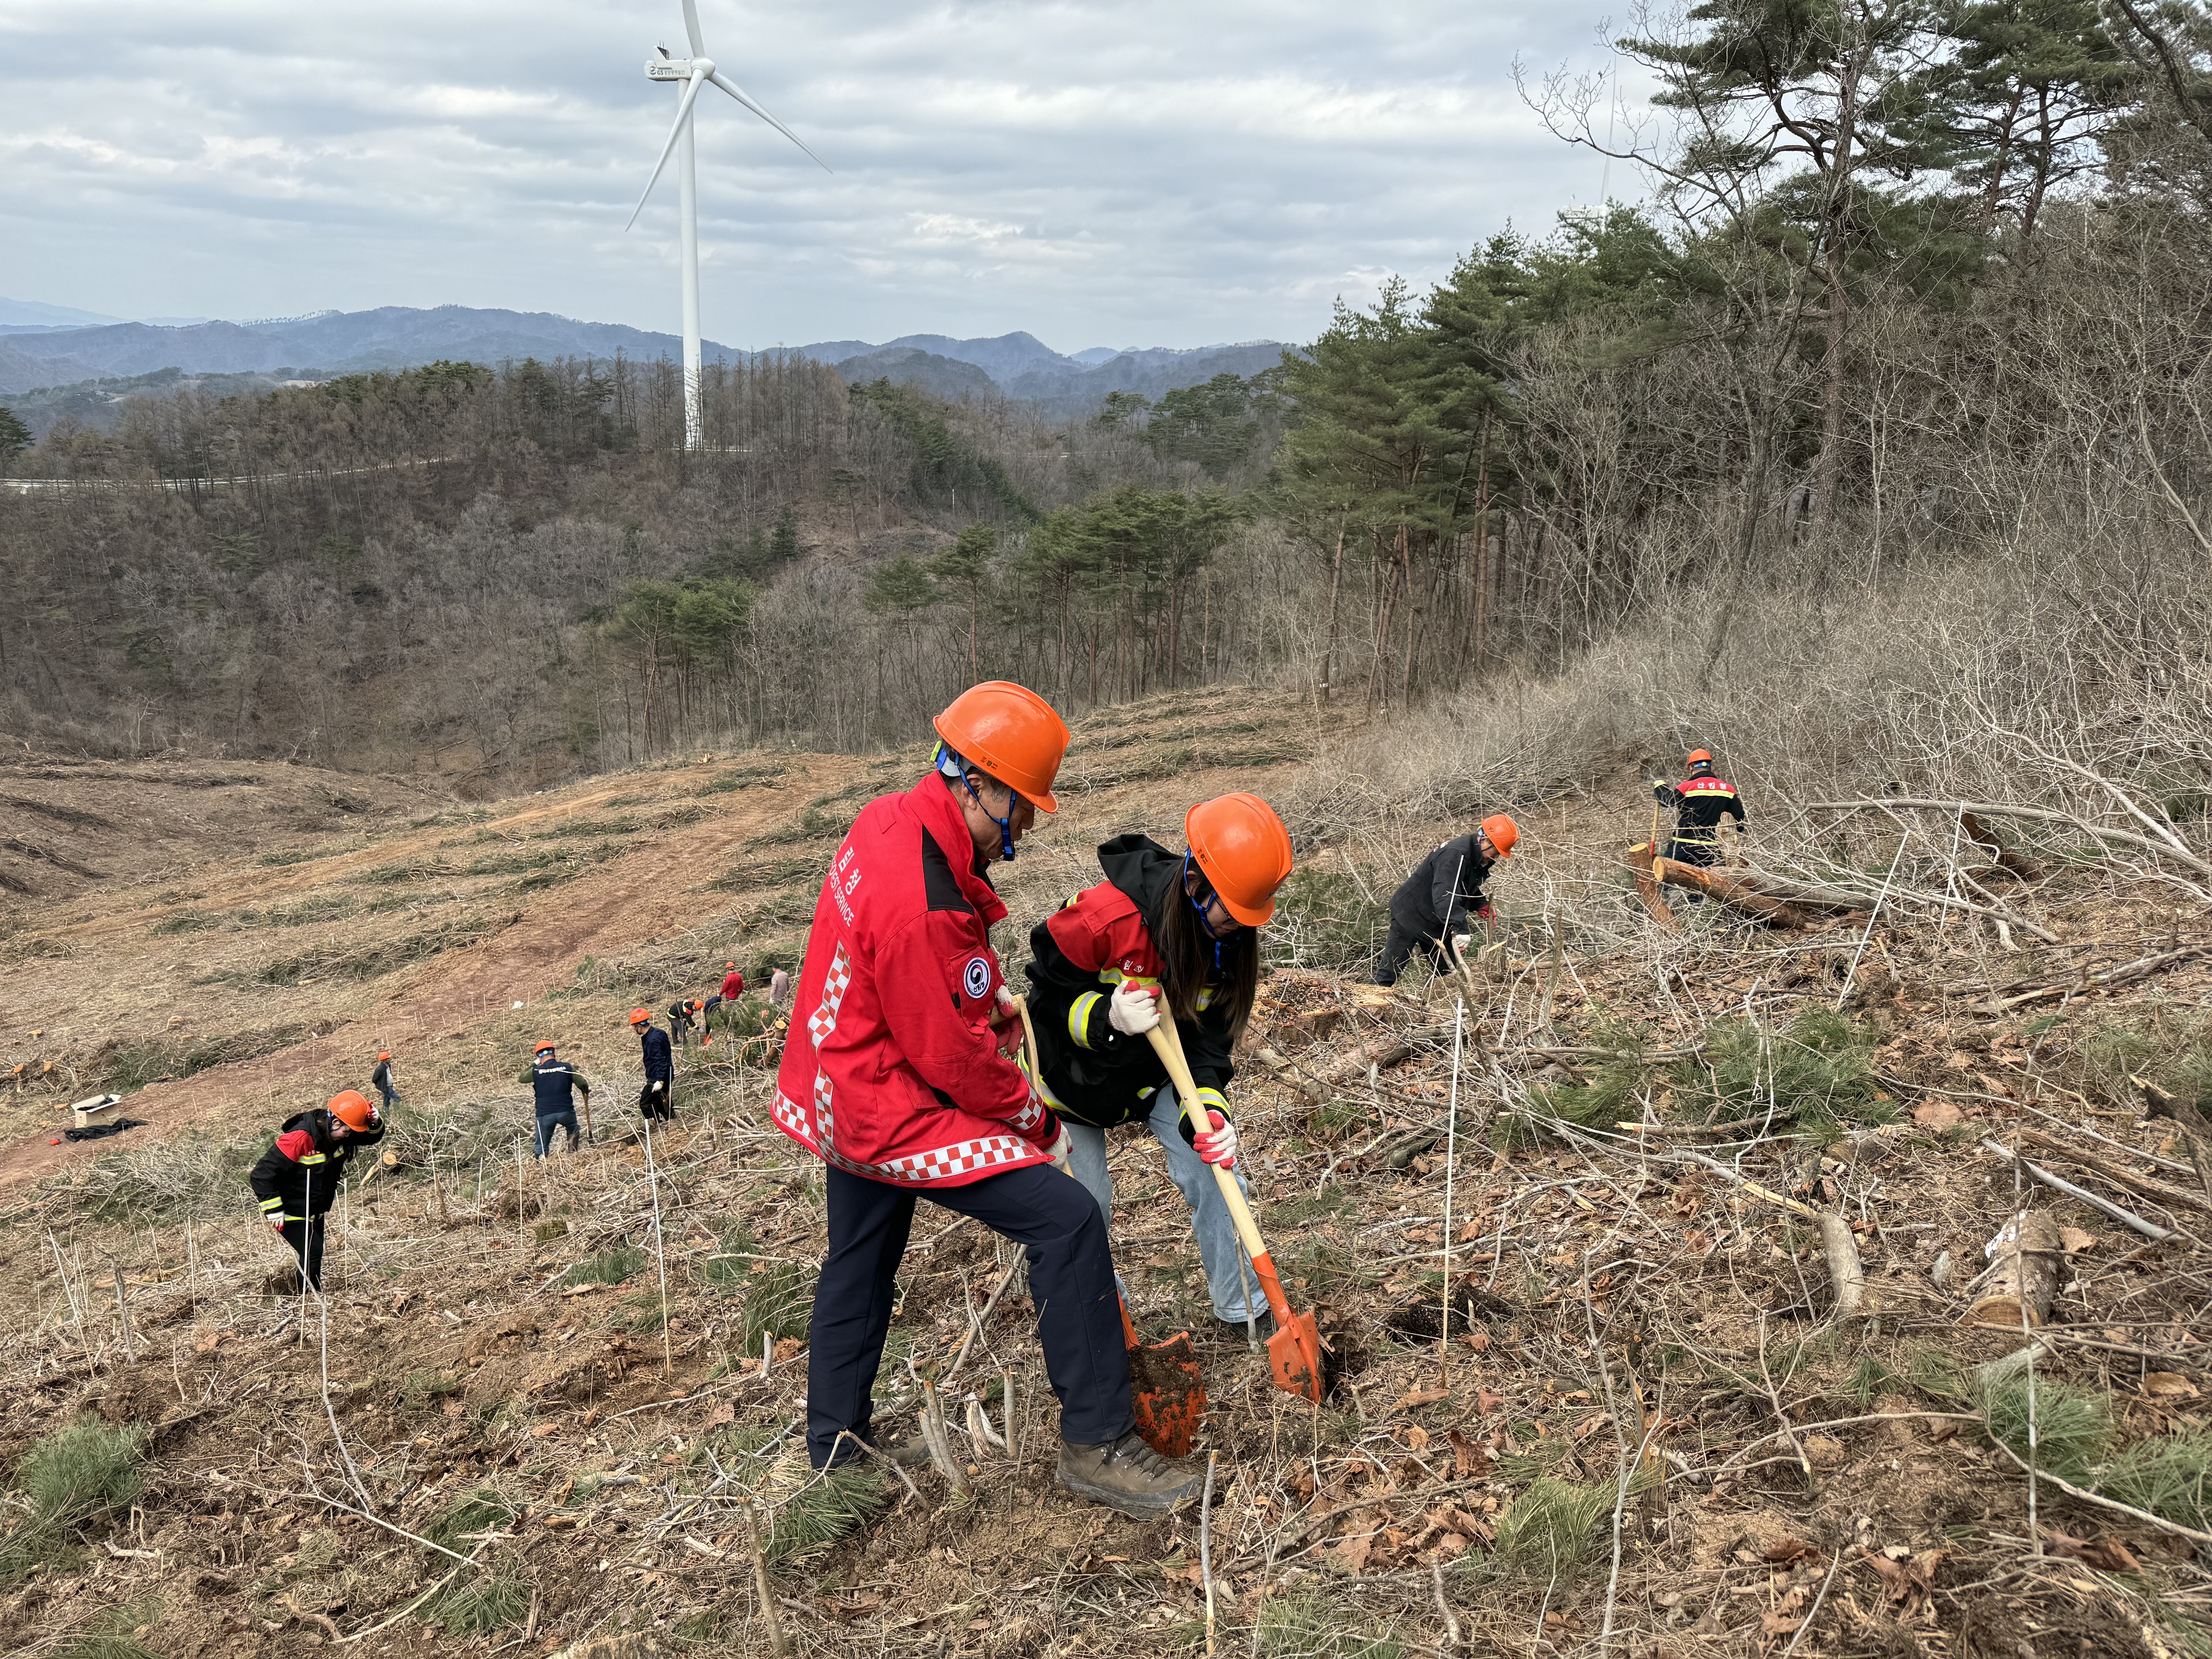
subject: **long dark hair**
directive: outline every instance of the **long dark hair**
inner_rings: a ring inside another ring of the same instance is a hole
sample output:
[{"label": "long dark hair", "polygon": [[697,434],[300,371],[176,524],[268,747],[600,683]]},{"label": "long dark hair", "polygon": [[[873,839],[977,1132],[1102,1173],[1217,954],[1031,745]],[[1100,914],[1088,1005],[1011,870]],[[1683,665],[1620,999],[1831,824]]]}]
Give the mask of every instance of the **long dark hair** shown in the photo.
[{"label": "long dark hair", "polygon": [[[1149,920],[1150,931],[1164,964],[1163,975],[1169,1016],[1179,1022],[1196,1019],[1198,995],[1211,982],[1218,981],[1212,1005],[1226,1000],[1231,1044],[1241,1039],[1251,1013],[1258,982],[1259,930],[1247,927],[1219,945],[1220,968],[1216,969],[1216,941],[1209,935],[1178,871],[1166,885],[1157,914]],[[1210,902],[1212,889],[1200,874],[1198,902]]]}]

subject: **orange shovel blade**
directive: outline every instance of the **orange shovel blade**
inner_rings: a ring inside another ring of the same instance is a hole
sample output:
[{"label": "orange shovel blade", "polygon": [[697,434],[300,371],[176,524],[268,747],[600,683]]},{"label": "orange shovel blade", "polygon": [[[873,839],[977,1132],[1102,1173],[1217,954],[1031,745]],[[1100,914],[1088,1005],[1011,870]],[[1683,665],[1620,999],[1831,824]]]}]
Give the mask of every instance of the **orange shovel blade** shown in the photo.
[{"label": "orange shovel blade", "polygon": [[1319,1402],[1323,1395],[1318,1334],[1315,1316],[1310,1313],[1293,1315],[1287,1325],[1280,1326],[1267,1340],[1267,1346],[1273,1384],[1283,1391]]}]

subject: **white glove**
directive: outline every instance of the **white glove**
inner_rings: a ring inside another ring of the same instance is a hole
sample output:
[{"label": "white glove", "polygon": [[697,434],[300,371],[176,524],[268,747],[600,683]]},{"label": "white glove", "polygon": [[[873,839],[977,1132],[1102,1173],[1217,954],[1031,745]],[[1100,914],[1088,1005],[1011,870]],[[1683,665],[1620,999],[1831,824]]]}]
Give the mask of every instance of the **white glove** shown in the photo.
[{"label": "white glove", "polygon": [[1127,1036],[1139,1036],[1159,1025],[1159,1014],[1155,992],[1132,981],[1125,981],[1113,992],[1109,1004],[1109,1024],[1114,1030]]},{"label": "white glove", "polygon": [[1211,1129],[1194,1134],[1193,1146],[1203,1162],[1227,1169],[1233,1169],[1239,1145],[1236,1128],[1222,1113],[1208,1109],[1206,1115]]},{"label": "white glove", "polygon": [[1072,1158],[1073,1140],[1071,1133],[1063,1122],[1049,1153],[1053,1166],[1064,1175],[1072,1175]]},{"label": "white glove", "polygon": [[1455,956],[1462,958],[1467,957],[1473,945],[1473,935],[1466,933],[1455,935],[1451,942]]}]

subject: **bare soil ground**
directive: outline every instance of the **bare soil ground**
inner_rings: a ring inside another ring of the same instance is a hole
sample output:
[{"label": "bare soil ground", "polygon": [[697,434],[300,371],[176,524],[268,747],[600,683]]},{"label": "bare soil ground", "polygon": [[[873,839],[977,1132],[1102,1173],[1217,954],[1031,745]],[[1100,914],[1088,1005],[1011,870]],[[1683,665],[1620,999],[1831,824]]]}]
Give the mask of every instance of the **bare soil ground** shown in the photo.
[{"label": "bare soil ground", "polygon": [[[777,1622],[795,1652],[1005,1656],[1191,1651],[1214,1650],[1271,1656],[1631,1651],[1638,1655],[2206,1655],[2204,1561],[2183,1534],[2039,1486],[1990,1437],[1970,1371],[2024,1339],[1960,1323],[1990,1237],[2030,1204],[2077,1231],[2037,1377],[2101,1401],[2117,1447],[2203,1434],[2212,1213],[2172,1126],[2140,1115],[2128,1068],[2184,1083],[2204,1033],[2207,930],[2169,896],[2073,866],[2007,896],[2063,942],[2009,951],[1978,921],[1900,913],[1778,934],[1689,905],[1678,931],[1654,926],[1617,870],[1650,811],[1633,778],[1516,808],[1531,833],[1497,890],[1511,920],[1504,950],[1471,991],[1420,974],[1386,993],[1353,969],[1378,896],[1440,824],[1328,821],[1339,761],[1312,766],[1313,711],[1270,698],[1188,697],[1103,714],[1079,731],[1064,811],[1008,871],[1010,965],[1034,920],[1093,878],[1095,841],[1131,827],[1172,839],[1191,800],[1252,787],[1324,830],[1274,933],[1278,957],[1235,1089],[1257,1212],[1297,1302],[1319,1305],[1342,1377],[1318,1408],[1270,1388],[1264,1360],[1212,1321],[1183,1211],[1149,1143],[1116,1143],[1116,1256],[1146,1335],[1191,1329],[1207,1372],[1216,1488],[1201,1559],[1198,1515],[1137,1523],[1072,1501],[1051,1484],[1056,1416],[1017,1281],[951,1395],[974,1495],[884,1477],[855,1524],[793,1455],[803,1411],[805,1307],[821,1243],[818,1173],[769,1121],[772,1042],[726,1037],[684,1066],[680,1123],[648,1148],[635,1139],[627,1007],[699,989],[725,961],[793,960],[825,854],[860,800],[908,780],[919,762],[742,755],[608,778],[485,811],[380,794],[343,823],[134,863],[18,909],[3,1021],[25,1071],[0,1171],[0,1462],[83,1413],[149,1431],[146,1490],[0,1592],[0,1640],[11,1650],[244,1654],[340,1641],[365,1652],[767,1653],[749,1537],[767,1536]],[[291,1295],[237,1178],[277,1118],[364,1074],[377,1042],[393,1047],[407,1102],[387,1142],[399,1162],[348,1194],[323,1304]],[[915,1393],[904,1361],[943,1368],[1010,1259],[989,1234],[924,1205],[902,1279],[878,1422],[902,1429]],[[526,1047],[560,1038],[599,1081],[599,1146],[541,1164],[517,1160]],[[247,1034],[264,1048],[131,1095],[149,1127],[104,1144],[48,1146],[70,1091]],[[2080,1201],[2034,1188],[1983,1139],[2022,1150],[2175,1236],[2155,1244]],[[1865,1267],[1866,1316],[1838,1317],[1817,1228],[1790,1203],[1842,1216]],[[2181,957],[2106,991],[2094,975],[2180,939]],[[970,1388],[1010,1449],[960,1432]]]}]

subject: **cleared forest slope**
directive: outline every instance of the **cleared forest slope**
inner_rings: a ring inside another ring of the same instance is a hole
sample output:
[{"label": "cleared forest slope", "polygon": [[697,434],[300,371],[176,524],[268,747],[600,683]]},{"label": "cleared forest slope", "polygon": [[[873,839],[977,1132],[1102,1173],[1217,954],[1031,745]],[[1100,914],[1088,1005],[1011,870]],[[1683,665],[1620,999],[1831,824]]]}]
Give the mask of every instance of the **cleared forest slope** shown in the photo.
[{"label": "cleared forest slope", "polygon": [[[1978,878],[2056,945],[1899,900],[1783,932],[1686,900],[1657,920],[1620,864],[1650,823],[1641,767],[1519,795],[1523,849],[1495,884],[1508,926],[1476,980],[1364,983],[1380,908],[1405,861],[1452,824],[1376,811],[1358,763],[1379,736],[1276,697],[1203,694],[1108,710],[1079,726],[1059,815],[1006,872],[1002,951],[1018,973],[1028,926],[1095,876],[1094,842],[1133,827],[1173,841],[1191,801],[1245,787],[1278,803],[1301,840],[1236,1095],[1258,1216],[1297,1302],[1319,1307],[1339,1377],[1319,1408],[1277,1392],[1240,1334],[1216,1334],[1183,1212],[1148,1142],[1116,1141],[1116,1255],[1145,1334],[1194,1330],[1210,1388],[1215,1507],[1143,1524],[1072,1502],[1051,1484],[1056,1418],[1018,1276],[990,1234],[922,1206],[878,1397],[892,1429],[972,1329],[974,1355],[949,1394],[970,1496],[928,1471],[811,1481],[795,1455],[821,1182],[768,1116],[775,1027],[757,1000],[681,1070],[678,1125],[641,1145],[627,1012],[795,959],[825,857],[860,803],[916,774],[921,755],[719,754],[478,808],[428,799],[410,784],[272,767],[15,766],[0,782],[49,856],[19,860],[0,1024],[17,1082],[0,1109],[0,1457],[16,1496],[0,1552],[0,1646],[95,1655],[249,1653],[341,1640],[365,1653],[765,1654],[778,1637],[795,1652],[1037,1656],[1202,1650],[1267,1656],[1631,1648],[1638,1654],[2202,1653],[2208,1343],[2199,1312],[2212,1215],[2185,1127],[2142,1113],[2137,1073],[2187,1106],[2212,1084],[2203,923],[2165,886],[2039,845],[2031,872]],[[401,1091],[386,1162],[339,1211],[327,1300],[301,1302],[240,1180],[279,1119],[366,1075],[379,1045],[393,1049]],[[2021,1209],[2047,1213],[2064,1257],[2033,1371],[1977,1375],[2025,1338],[1965,1323],[1989,1242]],[[597,1146],[538,1165],[521,1155],[528,1046],[555,1039],[596,1083]],[[72,1097],[111,1085],[147,1128],[52,1146]],[[2039,1185],[2014,1148],[2158,1234]],[[2032,1409],[2045,1471],[2033,1523],[2020,1465]],[[1856,850],[1879,884],[1905,849],[1871,836]],[[1010,1447],[961,1433],[969,1389]]]}]

